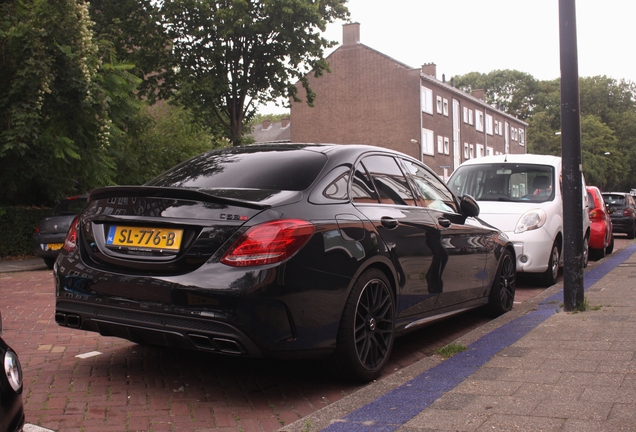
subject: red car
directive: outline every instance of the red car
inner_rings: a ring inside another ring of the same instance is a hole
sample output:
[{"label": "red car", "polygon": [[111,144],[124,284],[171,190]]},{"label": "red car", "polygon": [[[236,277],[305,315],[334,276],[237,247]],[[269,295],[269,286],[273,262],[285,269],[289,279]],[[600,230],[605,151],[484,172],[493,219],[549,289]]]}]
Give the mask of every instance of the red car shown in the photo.
[{"label": "red car", "polygon": [[614,246],[613,229],[613,225],[600,190],[594,186],[587,186],[586,188],[588,193],[590,228],[589,253],[591,258],[597,260],[602,258],[607,254],[612,253]]}]

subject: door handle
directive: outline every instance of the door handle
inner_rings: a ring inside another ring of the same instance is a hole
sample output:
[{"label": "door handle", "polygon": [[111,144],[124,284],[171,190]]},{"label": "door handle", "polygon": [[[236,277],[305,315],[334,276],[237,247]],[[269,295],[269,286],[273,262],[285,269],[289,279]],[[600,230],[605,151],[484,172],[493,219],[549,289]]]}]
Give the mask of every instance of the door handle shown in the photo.
[{"label": "door handle", "polygon": [[382,217],[381,219],[381,223],[385,228],[390,229],[394,229],[398,227],[398,221],[395,219],[391,217]]},{"label": "door handle", "polygon": [[438,222],[442,227],[447,228],[451,226],[451,222],[448,219],[444,218],[438,218]]}]

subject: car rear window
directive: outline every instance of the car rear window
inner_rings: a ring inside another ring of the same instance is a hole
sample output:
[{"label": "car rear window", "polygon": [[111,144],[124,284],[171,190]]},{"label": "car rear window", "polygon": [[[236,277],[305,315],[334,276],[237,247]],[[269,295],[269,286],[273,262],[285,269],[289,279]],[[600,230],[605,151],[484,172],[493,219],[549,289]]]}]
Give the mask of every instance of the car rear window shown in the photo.
[{"label": "car rear window", "polygon": [[625,196],[621,195],[611,194],[603,194],[606,204],[612,205],[625,206],[626,204],[626,200]]},{"label": "car rear window", "polygon": [[57,204],[53,211],[52,216],[70,215],[75,215],[81,212],[86,208],[88,203],[86,198],[79,198],[75,199],[66,199]]},{"label": "car rear window", "polygon": [[177,166],[147,183],[151,186],[178,187],[202,189],[219,188],[245,188],[278,190],[299,191],[307,189],[313,182],[326,164],[327,159],[324,154],[300,149],[268,151],[250,150],[243,150],[237,151],[228,150],[207,153],[198,156]]}]

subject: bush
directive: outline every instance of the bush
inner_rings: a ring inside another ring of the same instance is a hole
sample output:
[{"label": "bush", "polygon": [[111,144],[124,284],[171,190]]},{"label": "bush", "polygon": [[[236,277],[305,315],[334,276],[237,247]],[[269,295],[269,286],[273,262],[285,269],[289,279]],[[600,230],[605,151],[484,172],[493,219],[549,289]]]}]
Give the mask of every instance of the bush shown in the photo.
[{"label": "bush", "polygon": [[0,258],[11,256],[16,256],[33,255],[33,237],[35,228],[38,222],[43,218],[50,215],[52,209],[48,208],[2,207],[0,210]]}]

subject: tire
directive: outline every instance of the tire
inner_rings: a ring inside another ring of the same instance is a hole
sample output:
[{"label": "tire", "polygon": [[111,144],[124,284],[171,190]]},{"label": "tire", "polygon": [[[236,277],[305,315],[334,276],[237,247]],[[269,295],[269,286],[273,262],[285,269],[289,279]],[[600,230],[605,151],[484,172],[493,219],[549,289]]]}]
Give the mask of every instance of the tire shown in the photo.
[{"label": "tire", "polygon": [[50,258],[43,258],[45,264],[49,270],[51,270],[53,269],[56,258],[52,258],[48,257]]},{"label": "tire", "polygon": [[502,253],[496,275],[489,294],[488,309],[489,313],[493,316],[499,316],[511,310],[513,306],[516,286],[516,264],[511,252],[506,249]]},{"label": "tire", "polygon": [[605,250],[605,254],[608,255],[612,253],[614,249],[614,240],[613,233],[610,237],[610,242],[608,246],[607,246]]},{"label": "tire", "polygon": [[558,243],[556,241],[552,246],[548,267],[542,276],[544,286],[548,287],[556,284],[558,278],[559,268],[560,252]]},{"label": "tire", "polygon": [[333,360],[338,371],[345,379],[356,381],[367,382],[379,377],[389,359],[393,346],[395,335],[395,303],[394,296],[387,278],[382,272],[376,269],[370,269],[361,275],[355,284],[345,306],[338,333],[336,350],[333,356]]},{"label": "tire", "polygon": [[589,235],[586,235],[584,238],[583,248],[582,253],[583,251],[583,266],[585,269],[588,265],[589,261]]},{"label": "tire", "polygon": [[606,252],[605,248],[601,249],[590,249],[589,256],[590,254],[590,259],[592,259],[595,261],[597,261],[605,257]]}]

